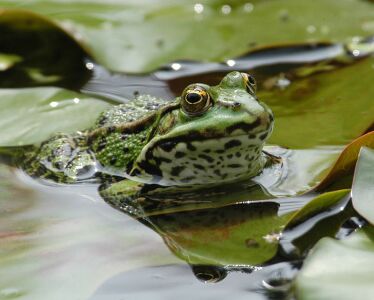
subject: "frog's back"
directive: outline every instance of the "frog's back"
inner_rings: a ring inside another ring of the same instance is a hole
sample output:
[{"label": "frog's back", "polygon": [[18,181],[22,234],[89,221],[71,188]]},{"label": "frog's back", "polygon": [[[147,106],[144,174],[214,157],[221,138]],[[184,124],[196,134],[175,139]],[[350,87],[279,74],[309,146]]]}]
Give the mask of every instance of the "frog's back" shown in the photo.
[{"label": "frog's back", "polygon": [[108,109],[101,113],[94,126],[96,128],[114,126],[120,124],[131,122],[141,119],[152,113],[156,111],[163,105],[167,103],[165,100],[148,95],[139,95],[132,101],[111,107]]},{"label": "frog's back", "polygon": [[102,112],[91,129],[73,134],[64,134],[60,133],[53,136],[42,144],[36,151],[28,154],[23,164],[26,172],[33,176],[48,179],[59,182],[74,182],[78,180],[85,180],[92,179],[104,169],[118,169],[122,172],[126,172],[142,148],[147,139],[150,129],[146,126],[137,126],[142,128],[133,132],[128,132],[124,129],[135,122],[143,119],[154,114],[160,107],[167,103],[167,101],[147,95],[140,95],[130,102],[114,106]]}]

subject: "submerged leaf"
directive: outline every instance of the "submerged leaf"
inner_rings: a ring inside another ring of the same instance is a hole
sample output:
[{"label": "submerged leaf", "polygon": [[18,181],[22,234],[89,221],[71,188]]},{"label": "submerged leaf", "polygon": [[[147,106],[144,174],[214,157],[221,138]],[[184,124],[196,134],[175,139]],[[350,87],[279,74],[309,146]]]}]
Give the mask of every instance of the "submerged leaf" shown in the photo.
[{"label": "submerged leaf", "polygon": [[297,299],[303,300],[316,299],[322,300],[333,299],[347,300],[356,299],[369,299],[374,293],[374,287],[373,283],[374,273],[374,227],[368,227],[353,234],[345,240],[337,241],[330,238],[324,238],[317,244],[305,262],[302,269],[296,279],[295,288]]},{"label": "submerged leaf", "polygon": [[238,1],[234,0],[221,1],[215,0],[204,1],[199,4],[187,0],[179,1],[173,0],[153,2],[148,0],[134,1],[121,0],[101,2],[83,1],[74,2],[66,0],[30,1],[0,0],[0,6],[7,8],[23,8],[45,15],[58,23],[72,34],[81,44],[85,46],[99,63],[114,71],[139,72],[149,71],[173,60],[184,59],[207,60],[225,60],[248,51],[248,47],[258,47],[280,43],[293,43],[310,41],[327,40],[335,42],[344,41],[355,36],[367,36],[374,32],[370,22],[374,16],[372,4],[366,1],[336,0],[316,0],[312,1],[286,0],[255,1],[251,3],[245,0]]},{"label": "submerged leaf", "polygon": [[103,111],[109,104],[103,101],[84,95],[62,89],[49,87],[47,88],[4,89],[0,89],[0,133],[1,137],[0,146],[16,146],[39,143],[47,138],[52,134],[58,132],[70,132],[89,127],[93,124],[99,113]]},{"label": "submerged leaf", "polygon": [[360,152],[355,171],[352,189],[352,200],[354,208],[365,218],[374,225],[374,150],[363,147]]}]

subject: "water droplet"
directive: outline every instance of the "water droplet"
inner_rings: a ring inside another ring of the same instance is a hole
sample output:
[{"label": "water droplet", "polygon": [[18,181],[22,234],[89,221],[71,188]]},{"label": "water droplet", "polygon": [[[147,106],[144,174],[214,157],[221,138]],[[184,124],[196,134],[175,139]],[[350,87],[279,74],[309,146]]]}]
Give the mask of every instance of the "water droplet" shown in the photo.
[{"label": "water droplet", "polygon": [[284,76],[284,74],[281,74],[279,78],[276,82],[275,85],[281,89],[284,89],[290,85],[291,81]]},{"label": "water droplet", "polygon": [[203,4],[199,3],[196,3],[194,6],[194,11],[198,14],[199,14],[203,13],[204,9],[204,8]]},{"label": "water droplet", "polygon": [[276,243],[280,240],[281,236],[281,233],[273,232],[274,233],[270,233],[264,236],[263,237],[264,240],[269,243]]},{"label": "water droplet", "polygon": [[313,33],[316,31],[316,27],[312,25],[308,25],[310,26],[307,26],[306,31],[307,29],[307,32],[312,34]]},{"label": "water droplet", "polygon": [[80,102],[80,99],[78,98],[74,98],[73,101],[76,105],[77,104]]},{"label": "water droplet", "polygon": [[223,5],[221,8],[221,12],[226,15],[230,14],[231,12],[231,6],[229,5]]},{"label": "water droplet", "polygon": [[279,12],[279,17],[281,21],[285,22],[289,20],[289,14],[288,10],[284,9]]},{"label": "water droplet", "polygon": [[51,101],[49,105],[52,107],[57,107],[59,103],[55,101],[52,101],[52,103]]},{"label": "water droplet", "polygon": [[243,7],[243,10],[247,13],[249,13],[253,11],[254,7],[254,5],[252,3],[248,2],[249,3],[245,3]]},{"label": "water droplet", "polygon": [[227,60],[226,63],[227,65],[231,67],[235,66],[236,63],[235,60],[229,59],[231,60]]},{"label": "water droplet", "polygon": [[249,238],[245,240],[245,243],[246,247],[251,248],[258,248],[260,246],[258,242],[255,239]]},{"label": "water droplet", "polygon": [[360,51],[357,49],[356,49],[352,51],[353,56],[355,56],[356,57],[360,55]]},{"label": "water droplet", "polygon": [[176,63],[172,63],[171,68],[176,71],[180,70],[182,66],[180,65],[182,64]]},{"label": "water droplet", "polygon": [[87,64],[85,65],[88,70],[92,70],[94,68],[94,64],[90,62],[87,62],[89,63],[85,63]]},{"label": "water droplet", "polygon": [[352,42],[357,44],[357,43],[361,42],[362,38],[359,36],[356,36],[352,37]]}]

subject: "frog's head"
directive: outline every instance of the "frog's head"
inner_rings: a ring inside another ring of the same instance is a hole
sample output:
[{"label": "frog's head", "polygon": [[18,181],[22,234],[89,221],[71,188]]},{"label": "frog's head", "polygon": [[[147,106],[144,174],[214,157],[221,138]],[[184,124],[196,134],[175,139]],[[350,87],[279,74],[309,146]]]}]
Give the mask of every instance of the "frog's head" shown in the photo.
[{"label": "frog's head", "polygon": [[272,131],[273,123],[273,116],[271,110],[256,98],[256,83],[253,77],[245,73],[231,72],[224,77],[219,85],[211,87],[204,84],[192,84],[186,87],[181,96],[176,100],[178,105],[172,110],[162,116],[153,137],[143,150],[134,166],[134,175],[145,172],[159,179],[159,184],[207,184],[234,181],[240,178],[256,176],[262,169],[265,160],[261,152],[264,143]]}]

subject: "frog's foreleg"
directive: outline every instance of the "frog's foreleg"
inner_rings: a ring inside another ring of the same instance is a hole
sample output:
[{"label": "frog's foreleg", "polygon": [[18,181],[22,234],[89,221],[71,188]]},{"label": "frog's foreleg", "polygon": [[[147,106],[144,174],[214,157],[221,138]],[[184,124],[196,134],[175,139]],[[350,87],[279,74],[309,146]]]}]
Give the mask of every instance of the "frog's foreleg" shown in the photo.
[{"label": "frog's foreleg", "polygon": [[143,186],[144,184],[126,179],[125,179],[115,183],[106,183],[102,184],[99,188],[99,193],[102,198],[109,204],[113,207],[119,210],[134,216],[138,216],[143,214],[143,211],[140,205],[138,204]]}]

